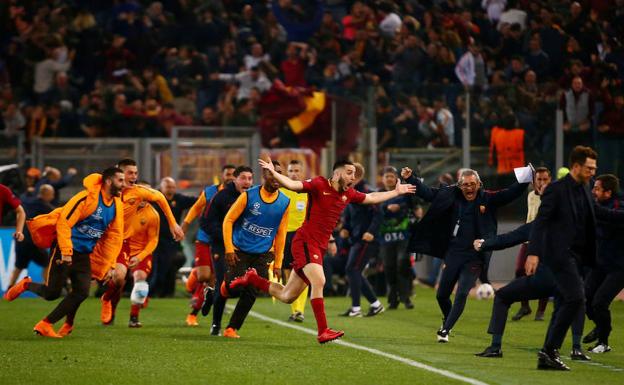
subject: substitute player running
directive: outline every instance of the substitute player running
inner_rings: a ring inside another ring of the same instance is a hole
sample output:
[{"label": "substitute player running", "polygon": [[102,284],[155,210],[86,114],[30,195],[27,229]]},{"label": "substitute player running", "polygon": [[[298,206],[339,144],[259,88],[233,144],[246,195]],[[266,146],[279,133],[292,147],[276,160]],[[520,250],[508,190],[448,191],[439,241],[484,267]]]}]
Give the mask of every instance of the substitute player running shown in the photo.
[{"label": "substitute player running", "polygon": [[[158,245],[160,226],[160,218],[153,206],[144,201],[139,203],[137,212],[126,226],[129,230],[128,237],[118,258],[115,268],[114,282],[115,286],[121,288],[125,287],[128,270],[132,273],[134,284],[131,296],[131,303],[130,318],[128,326],[132,328],[138,328],[142,326],[139,320],[139,313],[149,290],[147,279],[152,269],[153,258],[152,254]],[[121,296],[115,296],[111,301],[113,318]]]},{"label": "substitute player running", "polygon": [[[60,338],[72,332],[74,318],[80,305],[88,296],[92,277],[98,280],[110,279],[115,262],[114,256],[118,255],[122,246],[124,226],[123,221],[123,204],[119,196],[123,186],[124,174],[119,168],[107,168],[102,174],[92,174],[83,180],[85,189],[72,197],[64,207],[55,210],[48,214],[38,216],[28,224],[34,243],[39,247],[52,249],[45,284],[34,283],[30,277],[26,277],[5,293],[5,298],[11,302],[27,289],[49,301],[59,298],[68,278],[71,282],[72,290],[54,309],[49,315],[35,325],[34,331],[44,337]],[[53,324],[66,316],[65,322],[58,333],[53,329]]]},{"label": "substitute player running", "polygon": [[[268,267],[273,262],[273,272],[277,278],[281,278],[281,271],[288,220],[288,208],[290,200],[286,195],[279,191],[280,184],[273,176],[271,172],[265,169],[263,173],[264,185],[253,187],[241,193],[229,210],[223,221],[223,237],[225,249],[225,256],[228,266],[226,276],[226,291],[229,295],[241,293],[223,337],[239,338],[237,331],[241,328],[245,319],[255,302],[257,291],[252,287],[245,287],[240,290],[228,290],[227,285],[233,278],[243,275],[247,269],[254,269],[261,278],[268,279]],[[281,173],[281,165],[276,161],[272,161],[276,172]]]},{"label": "substitute player running", "polygon": [[[156,203],[165,215],[174,239],[177,241],[184,239],[184,233],[178,224],[164,195],[159,191],[143,186],[137,185],[138,175],[138,170],[137,163],[131,159],[123,159],[117,164],[124,174],[124,186],[122,192],[124,223],[124,241],[125,243],[132,234],[132,230],[130,224],[138,209],[140,203],[144,201]],[[118,286],[115,282],[124,282],[127,271],[115,270],[115,278],[108,281],[108,288],[101,298],[102,305],[101,316],[101,320],[103,324],[111,324],[114,317],[112,303],[119,300],[123,287]],[[123,256],[119,255],[117,256],[123,258]]]},{"label": "substitute player running", "polygon": [[[186,285],[187,291],[192,294],[191,305],[191,312],[187,315],[186,322],[188,326],[197,326],[198,324],[196,316],[201,308],[203,316],[208,314],[213,301],[214,293],[214,284],[215,278],[213,272],[213,266],[210,245],[211,240],[209,235],[200,227],[197,233],[197,238],[195,244],[195,254],[194,267],[189,275]],[[236,167],[230,164],[227,164],[222,167],[221,183],[207,186],[203,190],[195,203],[189,210],[183,222],[182,227],[185,233],[192,222],[198,217],[207,215],[208,210],[213,197],[229,183],[235,179],[234,174]]]},{"label": "substitute player running", "polygon": [[397,183],[395,190],[383,192],[361,193],[352,188],[355,181],[355,165],[348,161],[340,161],[334,164],[332,177],[328,179],[320,176],[307,181],[294,181],[276,171],[272,162],[259,159],[260,166],[271,172],[281,185],[291,190],[309,193],[308,210],[305,222],[297,232],[292,244],[293,268],[296,274],[291,274],[286,286],[262,278],[253,270],[248,270],[244,276],[232,281],[230,288],[251,285],[274,296],[283,302],[291,303],[299,296],[306,286],[311,285],[311,303],[317,323],[319,343],[325,343],[344,336],[344,332],[328,328],[324,309],[323,290],[325,279],[323,268],[323,257],[333,230],[343,210],[349,203],[376,204],[401,195],[415,192],[414,185]]}]

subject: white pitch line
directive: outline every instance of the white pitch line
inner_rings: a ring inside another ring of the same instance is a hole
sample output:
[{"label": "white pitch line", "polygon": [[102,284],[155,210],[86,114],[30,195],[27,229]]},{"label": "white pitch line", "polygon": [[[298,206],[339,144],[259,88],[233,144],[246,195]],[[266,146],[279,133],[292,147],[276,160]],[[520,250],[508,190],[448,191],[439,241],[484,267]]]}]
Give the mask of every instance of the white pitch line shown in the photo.
[{"label": "white pitch line", "polygon": [[[358,350],[364,351],[402,363],[414,367],[438,374],[442,376],[470,384],[475,385],[488,385],[487,383],[468,377],[460,375],[450,371],[436,368],[426,364],[410,359],[376,349],[340,340],[339,340],[332,343]],[[256,318],[282,326],[303,332],[314,336],[318,335],[316,331],[275,319],[269,317],[251,310],[249,314]]]}]

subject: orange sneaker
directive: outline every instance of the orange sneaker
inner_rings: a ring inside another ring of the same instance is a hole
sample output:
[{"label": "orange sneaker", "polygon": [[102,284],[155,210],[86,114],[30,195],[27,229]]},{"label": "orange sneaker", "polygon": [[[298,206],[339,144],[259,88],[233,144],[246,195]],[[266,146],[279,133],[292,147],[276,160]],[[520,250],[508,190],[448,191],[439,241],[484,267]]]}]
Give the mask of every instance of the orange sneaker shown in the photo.
[{"label": "orange sneaker", "polygon": [[34,326],[33,331],[39,335],[43,337],[56,338],[62,338],[62,336],[55,332],[52,324],[43,320],[41,321],[40,321]]},{"label": "orange sneaker", "polygon": [[186,318],[186,324],[189,326],[199,326],[199,322],[198,324],[196,315],[192,314],[188,314]]},{"label": "orange sneaker", "polygon": [[33,281],[30,277],[26,276],[21,280],[5,292],[4,299],[8,301],[12,301],[19,297],[21,294],[27,290],[27,286]]},{"label": "orange sneaker", "polygon": [[223,337],[230,338],[234,338],[236,339],[241,337],[237,334],[237,333],[236,329],[229,327],[227,328],[226,328],[223,334]]},{"label": "orange sneaker", "polygon": [[113,321],[114,316],[113,312],[112,303],[110,300],[105,300],[103,295],[101,298],[102,307],[101,310],[101,321],[103,325],[111,325]]},{"label": "orange sneaker", "polygon": [[187,281],[186,282],[186,288],[187,292],[192,293],[194,292],[198,283],[197,274],[196,268],[193,268],[190,273]]},{"label": "orange sneaker", "polygon": [[72,333],[73,329],[73,325],[67,324],[69,323],[64,323],[58,332],[58,335],[62,337],[65,337]]}]

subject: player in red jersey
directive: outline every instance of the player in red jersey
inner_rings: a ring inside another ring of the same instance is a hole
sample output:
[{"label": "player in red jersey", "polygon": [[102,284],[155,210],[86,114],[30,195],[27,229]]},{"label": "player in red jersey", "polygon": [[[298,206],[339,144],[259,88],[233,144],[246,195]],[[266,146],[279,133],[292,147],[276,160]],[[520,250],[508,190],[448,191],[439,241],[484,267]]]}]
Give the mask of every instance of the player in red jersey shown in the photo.
[{"label": "player in red jersey", "polygon": [[245,275],[232,281],[230,288],[250,285],[273,296],[283,302],[292,303],[308,285],[311,286],[311,303],[317,323],[319,344],[341,338],[345,333],[328,328],[324,309],[323,290],[325,279],[323,268],[323,258],[333,230],[343,210],[349,203],[376,204],[404,194],[416,192],[412,184],[398,184],[394,190],[364,194],[353,189],[356,169],[353,163],[346,161],[338,161],[333,168],[333,176],[329,179],[319,177],[304,181],[295,181],[275,171],[272,161],[259,159],[260,166],[270,171],[283,187],[298,192],[307,192],[309,196],[306,219],[292,241],[293,269],[296,274],[291,274],[286,286],[261,278],[254,269],[248,270]]}]

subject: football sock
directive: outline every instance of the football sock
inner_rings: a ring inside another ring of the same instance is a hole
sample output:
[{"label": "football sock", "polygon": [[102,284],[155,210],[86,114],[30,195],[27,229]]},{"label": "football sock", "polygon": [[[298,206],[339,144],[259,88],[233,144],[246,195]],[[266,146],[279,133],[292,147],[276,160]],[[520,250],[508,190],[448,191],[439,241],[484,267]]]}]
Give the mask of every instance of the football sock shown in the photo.
[{"label": "football sock", "polygon": [[307,299],[309,288],[306,286],[302,293],[299,296],[291,305],[291,313],[293,314],[299,312],[303,314],[304,313],[305,305]]},{"label": "football sock", "polygon": [[130,316],[133,317],[138,317],[141,306],[140,304],[132,304],[131,307],[130,312]]},{"label": "football sock", "polygon": [[324,298],[311,298],[311,304],[315,317],[317,324],[318,333],[319,335],[327,329],[327,323],[324,306]]},{"label": "football sock", "polygon": [[186,283],[186,290],[191,293],[195,290],[198,283],[197,274],[197,269],[193,268]]}]

